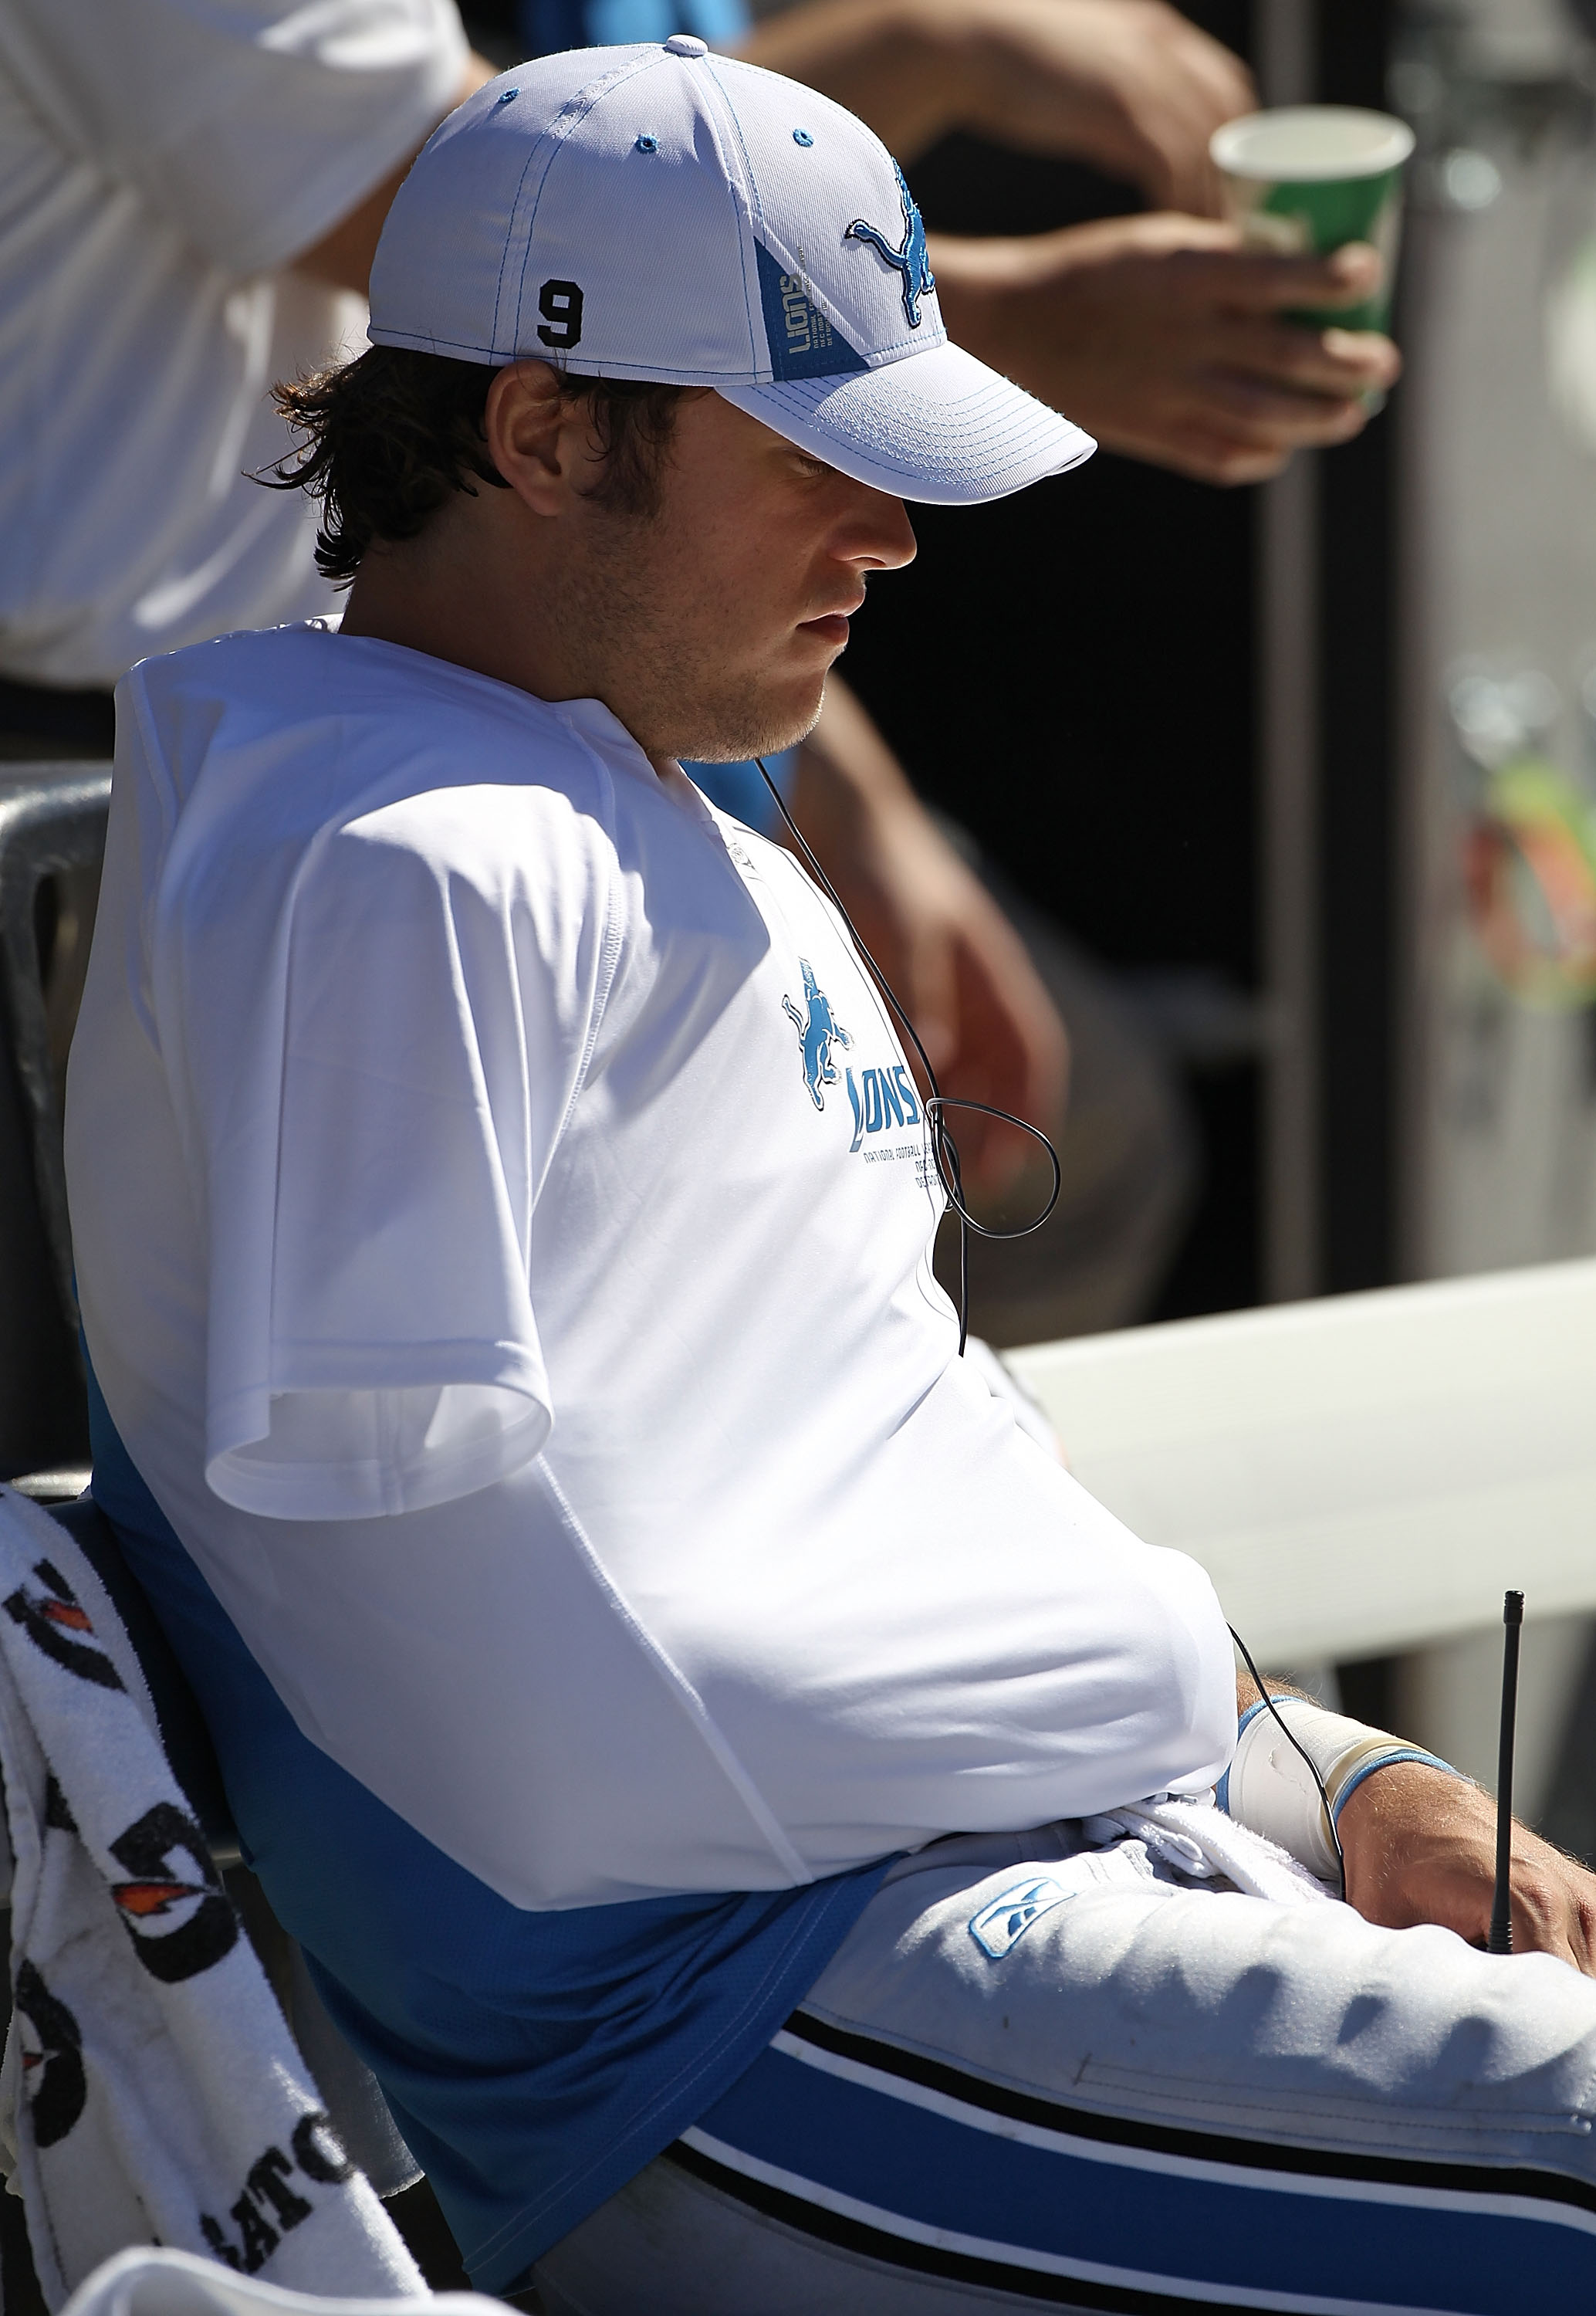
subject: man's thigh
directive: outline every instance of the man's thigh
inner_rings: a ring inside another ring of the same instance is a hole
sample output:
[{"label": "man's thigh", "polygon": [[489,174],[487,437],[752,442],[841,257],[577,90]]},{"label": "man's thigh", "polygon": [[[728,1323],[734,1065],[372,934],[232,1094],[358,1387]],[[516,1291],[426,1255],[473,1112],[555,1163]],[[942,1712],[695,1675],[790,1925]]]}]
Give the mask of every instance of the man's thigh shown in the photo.
[{"label": "man's thigh", "polygon": [[676,2147],[539,2263],[538,2279],[553,2309],[595,2316],[786,2316],[1061,2306],[1108,2310],[1448,2311],[1462,2316],[1596,2304],[1596,1985],[1547,1957],[1486,1958],[1440,1929],[1381,1932],[1334,1903],[1295,1907],[1149,1878],[1134,1848],[1060,1857],[1000,1841],[942,1846],[884,1886],[795,2018],[740,2082]]}]

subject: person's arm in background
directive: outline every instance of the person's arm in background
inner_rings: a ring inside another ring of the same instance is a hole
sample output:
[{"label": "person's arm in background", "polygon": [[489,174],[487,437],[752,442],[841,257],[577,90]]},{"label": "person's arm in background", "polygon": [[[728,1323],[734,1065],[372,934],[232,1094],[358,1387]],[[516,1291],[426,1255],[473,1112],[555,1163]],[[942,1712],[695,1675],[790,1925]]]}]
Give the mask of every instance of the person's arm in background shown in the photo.
[{"label": "person's arm in background", "polygon": [[1077,158],[1143,192],[1153,206],[1212,214],[1218,192],[1207,148],[1212,129],[1256,103],[1251,77],[1238,58],[1159,0],[811,0],[767,18],[737,44],[739,54],[815,88],[864,118],[904,165],[955,129],[1036,154]]},{"label": "person's arm in background", "polygon": [[1365,396],[1391,384],[1400,363],[1383,336],[1292,326],[1278,317],[1286,307],[1355,302],[1369,294],[1379,262],[1370,251],[1321,262],[1243,254],[1236,231],[1213,220],[1218,191],[1207,148],[1213,129],[1256,103],[1251,78],[1237,58],[1157,0],[810,0],[763,22],[738,45],[740,53],[813,86],[861,114],[905,164],[953,129],[1033,152],[1078,158],[1138,189],[1160,215],[1109,219],[1033,238],[993,240],[933,235],[929,245],[944,317],[954,340],[1088,427],[1105,445],[1213,482],[1247,482],[1279,469],[1293,449],[1347,440],[1367,421]]},{"label": "person's arm in background", "polygon": [[[790,808],[866,943],[915,1022],[946,1093],[1002,1108],[1053,1134],[1063,1117],[1069,1052],[1066,1030],[1016,931],[921,805],[892,753],[856,697],[833,676],[820,721],[801,752]],[[1028,1138],[968,1111],[951,1118],[968,1189],[990,1192],[1001,1188],[1034,1153]]]},{"label": "person's arm in background", "polygon": [[[367,295],[376,246],[390,206],[424,139],[335,225],[290,261],[292,269],[333,287]],[[440,120],[497,74],[500,68],[473,51],[448,105],[439,115]]]},{"label": "person's arm in background", "polygon": [[178,229],[199,256],[240,281],[297,266],[341,288],[364,289],[377,232],[396,184],[434,126],[493,69],[471,53],[454,0],[262,0],[253,7],[197,8],[177,0],[8,0],[25,18],[41,73],[69,93],[78,134],[108,179],[124,182],[153,213]]},{"label": "person's arm in background", "polygon": [[[1393,1929],[1438,1923],[1479,1948],[1485,1946],[1493,1904],[1495,1865],[1495,1805],[1492,1797],[1461,1775],[1421,1762],[1399,1761],[1375,1768],[1347,1795],[1335,1824],[1344,1860],[1347,1900],[1367,1920]],[[1515,1820],[1512,1837],[1512,1905],[1513,1953],[1548,1953],[1596,1977],[1596,1876]],[[1260,1700],[1260,1691],[1246,1670],[1237,1670],[1237,1717]],[[1272,1697],[1303,1696],[1305,1692],[1270,1677]]]}]

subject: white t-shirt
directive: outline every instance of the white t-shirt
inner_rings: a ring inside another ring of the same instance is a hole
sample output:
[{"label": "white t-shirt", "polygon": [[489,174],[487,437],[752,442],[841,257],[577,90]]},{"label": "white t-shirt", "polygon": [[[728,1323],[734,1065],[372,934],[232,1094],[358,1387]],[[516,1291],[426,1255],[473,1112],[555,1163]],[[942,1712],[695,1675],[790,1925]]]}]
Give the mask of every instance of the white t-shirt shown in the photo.
[{"label": "white t-shirt", "polygon": [[940,1204],[904,1055],[834,913],[788,854],[712,809],[682,775],[661,779],[607,709],[591,700],[551,705],[447,663],[312,626],[217,642],[141,666],[124,681],[105,879],[69,1083],[68,1169],[84,1321],[105,1402],[137,1467],[306,1734],[453,1857],[520,1906],[560,1907],[663,1893],[784,1887],[960,1829],[1021,1828],[1215,1778],[1235,1741],[1233,1658],[1211,1587],[1193,1562],[1141,1544],[1082,1492],[956,1357],[956,1323],[927,1262]]},{"label": "white t-shirt", "polygon": [[109,686],[138,657],[235,628],[312,615],[330,601],[313,564],[314,518],[301,494],[269,491],[242,477],[285,456],[291,439],[265,400],[271,385],[325,361],[363,326],[363,302],[279,269],[337,223],[421,143],[454,99],[467,52],[453,0],[0,0],[0,673],[42,683]]}]

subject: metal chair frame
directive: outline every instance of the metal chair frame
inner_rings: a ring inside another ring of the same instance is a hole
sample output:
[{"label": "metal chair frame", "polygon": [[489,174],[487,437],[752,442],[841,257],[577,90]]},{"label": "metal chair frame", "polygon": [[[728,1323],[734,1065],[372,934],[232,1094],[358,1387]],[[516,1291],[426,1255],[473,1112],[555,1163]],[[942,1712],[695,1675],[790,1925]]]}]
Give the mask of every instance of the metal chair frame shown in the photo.
[{"label": "metal chair frame", "polygon": [[111,785],[109,766],[42,762],[6,766],[0,780],[0,1017],[7,1056],[0,1073],[0,1474],[16,1474],[87,1463],[87,1424],[62,1147],[62,1121],[47,1002],[47,959],[40,956],[37,905],[47,881],[99,868],[102,860]]}]

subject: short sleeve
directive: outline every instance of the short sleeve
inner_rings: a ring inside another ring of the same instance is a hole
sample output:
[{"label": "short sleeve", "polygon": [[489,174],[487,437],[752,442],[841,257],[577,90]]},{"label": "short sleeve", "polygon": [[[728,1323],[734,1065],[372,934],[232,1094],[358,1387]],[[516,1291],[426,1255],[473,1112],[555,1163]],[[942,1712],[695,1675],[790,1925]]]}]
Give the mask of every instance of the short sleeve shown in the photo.
[{"label": "short sleeve", "polygon": [[[243,1510],[284,1519],[354,1519],[421,1510],[501,1481],[537,1455],[554,1421],[528,1269],[534,1207],[590,1055],[601,1005],[607,907],[602,849],[569,832],[581,817],[547,793],[483,788],[418,797],[332,833],[301,873],[255,1004],[229,1004],[224,975],[205,976],[207,909],[187,955],[184,1108],[207,1208],[208,1301],[206,1476],[215,1492]],[[539,861],[536,886],[504,860]]]},{"label": "short sleeve", "polygon": [[415,150],[450,106],[462,80],[468,49],[454,0],[11,0],[4,36],[8,59],[66,147],[132,187],[213,261],[240,277],[277,268],[315,242]]}]

